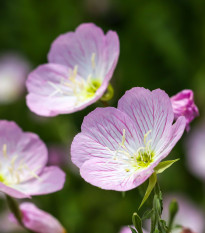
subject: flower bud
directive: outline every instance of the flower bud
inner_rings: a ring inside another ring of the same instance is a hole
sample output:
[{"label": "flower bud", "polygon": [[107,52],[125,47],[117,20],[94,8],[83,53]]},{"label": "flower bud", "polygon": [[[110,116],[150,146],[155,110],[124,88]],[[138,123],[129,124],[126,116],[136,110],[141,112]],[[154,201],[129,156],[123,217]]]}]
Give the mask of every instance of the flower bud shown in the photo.
[{"label": "flower bud", "polygon": [[[26,203],[22,203],[20,206],[20,210],[22,214],[22,224],[28,229],[34,232],[39,233],[66,233],[66,231],[63,227],[58,220],[48,213],[45,212],[36,207],[34,204],[27,202]],[[10,218],[12,222],[17,222],[13,214],[12,214]]]},{"label": "flower bud", "polygon": [[184,90],[173,96],[171,97],[171,101],[174,113],[175,119],[176,119],[180,116],[185,116],[186,120],[186,127],[187,131],[188,131],[190,127],[189,125],[192,120],[199,115],[199,112],[197,107],[194,102],[194,95],[192,90]]}]

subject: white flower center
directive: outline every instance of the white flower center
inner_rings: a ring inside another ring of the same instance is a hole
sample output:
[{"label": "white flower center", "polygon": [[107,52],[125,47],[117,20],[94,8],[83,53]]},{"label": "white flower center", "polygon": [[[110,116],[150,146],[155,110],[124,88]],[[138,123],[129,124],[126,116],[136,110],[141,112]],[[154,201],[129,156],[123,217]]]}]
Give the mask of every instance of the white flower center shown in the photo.
[{"label": "white flower center", "polygon": [[[90,99],[94,96],[96,92],[99,88],[103,82],[99,79],[93,78],[91,73],[88,75],[87,79],[84,79],[84,78],[77,75],[78,71],[78,65],[75,65],[73,70],[68,72],[70,73],[69,74],[68,79],[62,79],[59,84],[58,84],[48,81],[49,85],[50,85],[54,88],[54,92],[50,93],[50,97],[55,96],[58,94],[70,96],[75,96],[76,98],[76,104],[80,103],[78,102],[83,102]],[[92,52],[91,60],[92,70],[93,74],[96,68],[96,64],[95,60],[96,54]]]},{"label": "white flower center", "polygon": [[4,183],[5,185],[10,186],[18,184],[22,182],[22,178],[21,177],[27,172],[34,178],[39,179],[39,176],[34,172],[39,169],[32,170],[28,167],[26,163],[24,163],[24,159],[21,160],[17,166],[16,160],[18,159],[18,155],[15,155],[12,157],[10,159],[7,153],[7,146],[8,145],[4,144],[2,149],[2,153],[4,158],[4,162],[2,163],[0,163],[0,182]]},{"label": "white flower center", "polygon": [[123,134],[121,143],[119,143],[119,147],[116,151],[114,156],[113,157],[114,160],[118,160],[123,162],[125,164],[124,168],[126,172],[134,171],[134,172],[139,169],[143,169],[147,167],[154,161],[154,157],[155,153],[154,152],[151,148],[151,145],[152,139],[151,139],[147,141],[147,139],[148,135],[152,132],[151,131],[150,129],[144,136],[144,146],[139,147],[135,153],[131,153],[127,148],[125,145],[126,140],[125,129],[123,129]]}]

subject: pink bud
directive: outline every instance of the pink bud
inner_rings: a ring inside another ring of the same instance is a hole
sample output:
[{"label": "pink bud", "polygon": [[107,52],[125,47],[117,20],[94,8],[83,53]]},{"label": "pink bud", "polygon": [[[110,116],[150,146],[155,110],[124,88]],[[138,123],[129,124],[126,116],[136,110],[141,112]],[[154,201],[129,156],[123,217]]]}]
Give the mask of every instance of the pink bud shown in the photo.
[{"label": "pink bud", "polygon": [[174,113],[175,119],[176,119],[180,116],[185,116],[186,120],[186,127],[187,131],[188,131],[190,127],[189,125],[192,120],[199,115],[199,112],[197,107],[194,102],[194,94],[192,90],[188,90],[188,89],[180,92],[174,96],[171,97],[171,101]]},{"label": "pink bud", "polygon": [[[58,220],[48,213],[43,211],[38,208],[33,204],[28,202],[27,202],[20,204],[20,209],[22,213],[22,221],[24,225],[27,229],[31,230],[37,233],[66,233],[66,231],[63,227]],[[12,222],[17,222],[14,216],[12,214],[10,218]]]}]

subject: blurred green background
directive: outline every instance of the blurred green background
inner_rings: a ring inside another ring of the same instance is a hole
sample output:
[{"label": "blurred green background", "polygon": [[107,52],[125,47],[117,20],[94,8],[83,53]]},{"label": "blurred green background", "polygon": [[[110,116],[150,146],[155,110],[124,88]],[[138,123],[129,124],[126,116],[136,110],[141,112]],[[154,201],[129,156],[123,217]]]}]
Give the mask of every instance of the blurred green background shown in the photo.
[{"label": "blurred green background", "polygon": [[[112,80],[115,91],[115,98],[109,103],[115,107],[119,98],[123,95],[125,91],[135,86],[141,86],[151,89],[162,88],[171,96],[183,89],[189,88],[194,90],[196,103],[200,111],[200,116],[191,124],[192,129],[199,122],[203,120],[205,111],[205,0],[152,0],[148,1],[136,0],[63,0],[54,1],[50,0],[1,0],[0,5],[0,50],[2,54],[8,52],[17,52],[25,56],[34,68],[40,64],[47,62],[47,55],[51,42],[62,33],[75,30],[78,25],[84,22],[93,22],[102,28],[105,32],[110,29],[114,30],[118,33],[120,40],[120,58]],[[60,144],[66,147],[67,163],[63,167],[67,174],[67,180],[63,190],[54,194],[36,197],[32,199],[39,207],[51,213],[58,218],[70,233],[117,233],[121,226],[131,224],[131,214],[136,211],[141,200],[147,184],[137,189],[127,192],[125,197],[119,192],[101,190],[88,184],[79,176],[78,171],[73,168],[69,159],[69,148],[73,138],[79,131],[84,116],[101,104],[97,103],[77,113],[50,118],[40,118],[31,113],[25,103],[25,94],[20,100],[12,104],[0,106],[0,119],[14,120],[25,131],[31,131],[37,133],[47,145],[54,143]],[[180,157],[180,161],[160,176],[160,182],[163,192],[175,191],[184,193],[200,206],[205,207],[204,183],[190,174],[185,165],[185,156],[186,152],[183,147],[187,132],[170,154],[169,159]],[[0,201],[2,212],[6,207],[5,202]]]}]

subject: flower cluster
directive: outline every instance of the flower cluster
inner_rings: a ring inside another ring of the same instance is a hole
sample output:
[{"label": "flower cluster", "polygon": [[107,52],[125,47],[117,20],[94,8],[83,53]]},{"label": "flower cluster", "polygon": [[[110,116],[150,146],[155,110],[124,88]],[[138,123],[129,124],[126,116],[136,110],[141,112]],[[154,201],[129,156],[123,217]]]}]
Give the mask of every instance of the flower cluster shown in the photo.
[{"label": "flower cluster", "polygon": [[[193,99],[193,91],[185,90],[170,98],[161,88],[151,91],[141,87],[135,87],[125,93],[119,101],[117,107],[97,108],[85,117],[81,127],[81,132],[76,135],[71,146],[71,160],[80,170],[80,174],[88,183],[107,190],[126,191],[137,187],[151,177],[156,174],[156,169],[162,160],[167,157],[184,132],[185,127],[188,131],[190,122],[199,114]],[[107,98],[106,92],[110,87],[110,82],[117,64],[119,55],[119,40],[116,32],[110,31],[106,34],[98,27],[91,23],[86,23],[79,26],[75,32],[69,32],[58,37],[52,44],[48,56],[48,63],[41,65],[30,73],[26,82],[28,93],[26,100],[31,111],[39,115],[48,117],[79,111],[100,99]],[[31,198],[31,196],[51,193],[62,189],[65,181],[65,173],[56,166],[47,166],[48,160],[47,148],[40,138],[34,133],[23,132],[16,123],[0,119],[0,191],[7,195],[7,199],[13,212],[10,219],[26,229],[39,233],[65,233],[66,231],[59,221],[49,214],[37,208],[34,204],[25,202],[16,208],[12,198]],[[55,151],[50,160],[50,164],[65,164],[66,159],[57,157]],[[121,232],[130,232],[130,228],[123,228]],[[0,81],[7,83],[8,79],[4,79],[0,77]],[[184,228],[184,232],[189,231]]]}]

